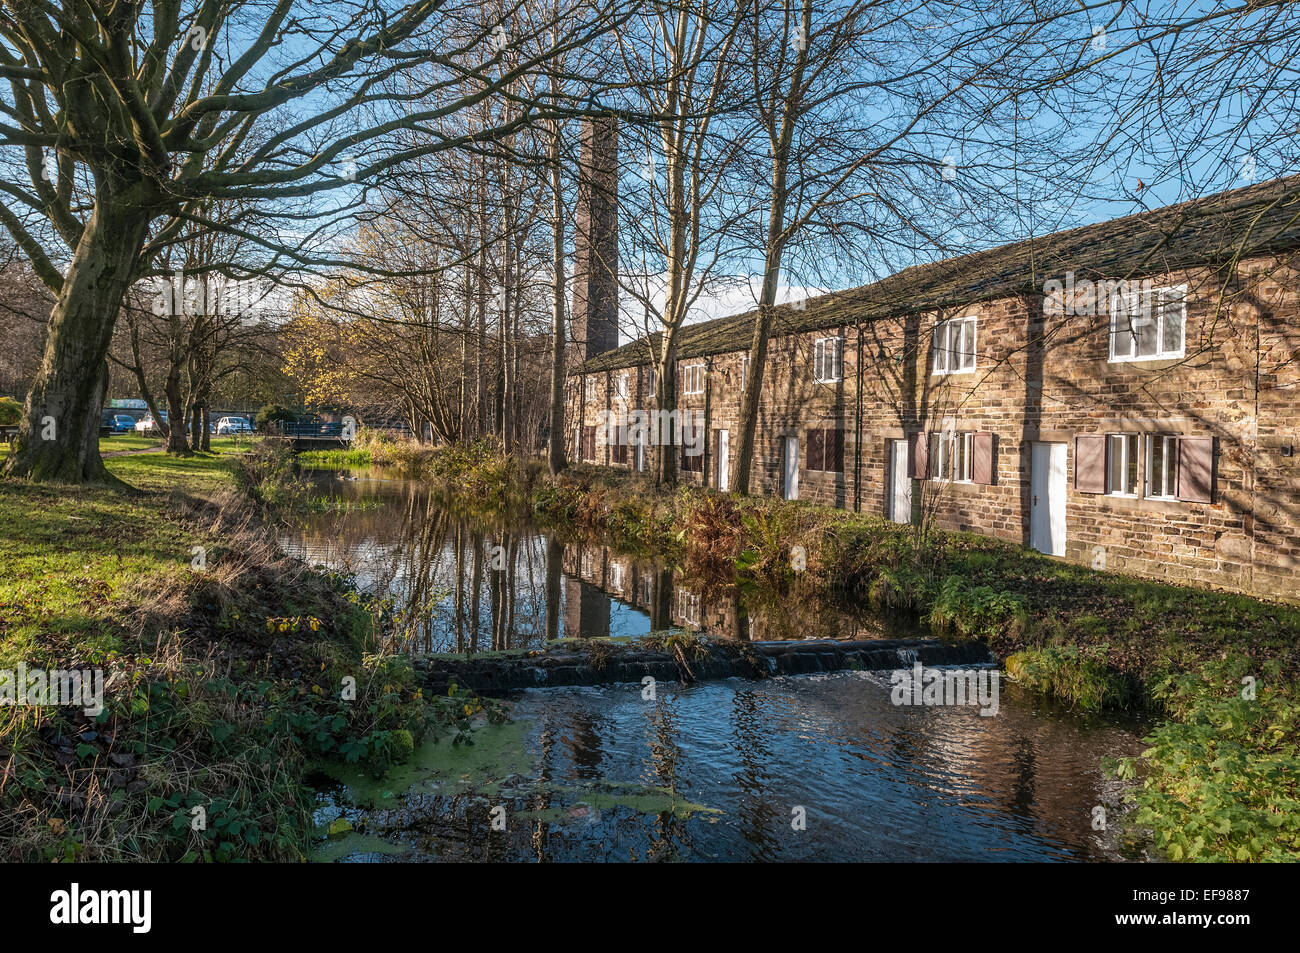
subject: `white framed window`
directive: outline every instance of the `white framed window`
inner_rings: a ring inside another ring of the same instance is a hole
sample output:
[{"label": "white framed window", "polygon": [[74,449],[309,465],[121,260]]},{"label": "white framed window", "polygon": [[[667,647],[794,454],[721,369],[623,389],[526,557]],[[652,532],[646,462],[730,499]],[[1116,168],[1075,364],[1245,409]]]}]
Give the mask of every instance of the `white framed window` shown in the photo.
[{"label": "white framed window", "polygon": [[740,393],[743,394],[748,382],[750,359],[747,355],[741,358],[739,379]]},{"label": "white framed window", "polygon": [[705,369],[703,364],[686,365],[682,369],[683,395],[703,394],[704,390]]},{"label": "white framed window", "polygon": [[953,433],[952,438],[953,444],[952,453],[953,469],[952,478],[953,482],[972,482],[973,443],[974,435],[971,431],[965,433]]},{"label": "white framed window", "polygon": [[609,584],[611,588],[622,591],[625,583],[624,567],[622,563],[612,562],[609,568]]},{"label": "white framed window", "polygon": [[678,617],[683,625],[698,626],[700,615],[700,596],[688,590],[679,588],[677,593],[678,599]]},{"label": "white framed window", "polygon": [[957,482],[973,482],[973,448],[974,432],[945,432],[930,433],[929,454],[929,479],[938,481]]},{"label": "white framed window", "polygon": [[1177,487],[1176,482],[1178,459],[1178,437],[1173,435],[1151,435],[1146,437],[1145,481],[1145,496],[1156,499],[1177,499]]},{"label": "white framed window", "polygon": [[827,383],[840,382],[843,378],[843,339],[839,337],[817,339],[814,344],[814,377],[817,382]]},{"label": "white framed window", "polygon": [[1109,360],[1113,362],[1181,358],[1185,355],[1186,285],[1149,289],[1113,293],[1110,302],[1110,331]]},{"label": "white framed window", "polygon": [[1107,438],[1107,493],[1111,495],[1124,496],[1136,496],[1138,483],[1138,434],[1109,434]]},{"label": "white framed window", "polygon": [[974,371],[976,365],[977,343],[977,318],[972,316],[937,323],[934,330],[933,349],[933,373],[940,374],[964,373]]},{"label": "white framed window", "polygon": [[618,374],[615,379],[615,389],[616,397],[623,400],[629,399],[630,391],[629,373],[625,371]]},{"label": "white framed window", "polygon": [[934,432],[929,437],[930,444],[928,457],[929,461],[928,467],[929,479],[938,481],[942,480],[946,481],[949,477],[949,453],[951,445],[950,435],[946,433]]}]

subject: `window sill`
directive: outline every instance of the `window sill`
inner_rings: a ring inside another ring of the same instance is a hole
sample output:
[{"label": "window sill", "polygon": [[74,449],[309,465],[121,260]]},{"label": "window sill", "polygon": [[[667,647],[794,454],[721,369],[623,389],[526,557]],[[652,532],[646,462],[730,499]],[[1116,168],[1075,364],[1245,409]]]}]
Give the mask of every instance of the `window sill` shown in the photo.
[{"label": "window sill", "polygon": [[1142,498],[1138,494],[1133,493],[1108,492],[1102,495],[1110,498],[1123,499],[1137,500]]},{"label": "window sill", "polygon": [[931,370],[931,376],[937,376],[941,377],[952,376],[957,376],[973,374],[978,370],[975,367],[958,370]]},{"label": "window sill", "polygon": [[1111,356],[1107,358],[1107,363],[1114,364],[1150,364],[1181,360],[1186,357],[1185,352],[1178,352],[1170,354],[1161,354],[1149,356],[1125,357],[1117,357]]}]

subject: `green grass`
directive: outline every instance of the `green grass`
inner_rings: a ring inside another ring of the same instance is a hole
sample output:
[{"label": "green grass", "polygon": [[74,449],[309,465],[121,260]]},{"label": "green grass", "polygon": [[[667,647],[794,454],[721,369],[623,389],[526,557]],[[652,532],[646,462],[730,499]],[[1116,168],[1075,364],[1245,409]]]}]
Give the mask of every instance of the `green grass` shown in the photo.
[{"label": "green grass", "polygon": [[154,449],[162,449],[164,445],[163,437],[156,435],[149,435],[132,432],[131,433],[117,434],[107,437],[101,437],[99,441],[99,448],[102,454],[116,451]]},{"label": "green grass", "polygon": [[[275,553],[270,532],[257,529],[257,513],[243,495],[230,493],[249,476],[239,453],[172,455],[146,453],[108,459],[108,469],[131,488],[52,486],[0,479],[0,668],[99,668],[105,673],[105,707],[97,717],[69,706],[0,706],[0,860],[295,860],[305,858],[311,834],[311,797],[303,782],[310,762],[336,759],[376,773],[407,757],[425,734],[467,739],[476,718],[500,718],[499,710],[463,696],[424,699],[409,660],[383,653],[373,609],[342,577],[307,570]],[[204,807],[210,826],[197,834],[188,824],[194,807]],[[341,699],[337,686],[355,677],[356,700]],[[206,548],[206,568],[191,565],[195,545]]]},{"label": "green grass", "polygon": [[308,467],[328,468],[337,467],[359,467],[370,466],[373,462],[371,453],[367,450],[351,450],[336,449],[320,451],[306,451],[298,454],[298,460],[301,465]]},{"label": "green grass", "polygon": [[100,651],[121,650],[123,629],[120,607],[132,591],[167,586],[189,572],[191,536],[175,522],[160,518],[155,501],[132,497],[103,488],[73,489],[0,481],[0,577],[0,603],[5,609],[5,624],[0,637],[0,662],[11,668],[22,657],[35,664]]}]

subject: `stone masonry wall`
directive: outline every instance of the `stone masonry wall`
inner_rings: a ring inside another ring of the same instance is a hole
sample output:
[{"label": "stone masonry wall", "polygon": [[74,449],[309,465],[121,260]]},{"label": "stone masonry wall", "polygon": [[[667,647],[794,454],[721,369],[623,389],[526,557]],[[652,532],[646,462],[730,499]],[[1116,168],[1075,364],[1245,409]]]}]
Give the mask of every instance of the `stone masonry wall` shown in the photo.
[{"label": "stone masonry wall", "polygon": [[[917,431],[987,432],[996,435],[992,485],[926,480],[912,482],[913,507],[944,529],[977,532],[1029,546],[1032,448],[1036,441],[1066,445],[1065,558],[1102,568],[1253,593],[1268,598],[1300,602],[1300,276],[1292,266],[1256,260],[1240,268],[1236,282],[1225,288],[1208,272],[1179,272],[1153,278],[1154,286],[1186,285],[1185,356],[1166,360],[1110,361],[1108,314],[1046,314],[1041,296],[996,299],[967,307],[772,339],[763,386],[751,488],[759,494],[782,493],[782,441],[799,437],[798,498],[889,517],[891,443]],[[1212,503],[1148,498],[1143,493],[1146,477],[1145,438],[1155,434],[1215,437],[1215,486]],[[738,448],[742,351],[682,360],[677,369],[705,364],[706,393],[680,396],[680,406],[707,415],[704,473],[682,473],[683,480],[717,487],[717,430],[729,430],[733,479]],[[1075,437],[1081,434],[1138,434],[1141,455],[1135,496],[1084,493],[1075,488]],[[931,372],[931,334],[936,321],[971,316],[978,318],[975,370],[944,375]],[[644,366],[583,377],[582,422],[595,425],[598,409],[621,407],[616,377],[629,375],[627,409],[648,407],[648,369]],[[843,472],[807,470],[809,429],[836,428],[843,430]],[[813,356],[817,338],[843,336],[843,379],[833,384],[814,381]],[[595,462],[609,465],[609,449],[598,445]]]}]

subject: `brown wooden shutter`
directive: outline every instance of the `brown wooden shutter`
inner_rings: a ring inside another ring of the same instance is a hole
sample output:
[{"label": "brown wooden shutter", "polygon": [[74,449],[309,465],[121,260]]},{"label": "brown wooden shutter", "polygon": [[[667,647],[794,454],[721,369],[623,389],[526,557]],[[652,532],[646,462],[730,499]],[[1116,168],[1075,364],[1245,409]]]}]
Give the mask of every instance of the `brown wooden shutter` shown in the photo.
[{"label": "brown wooden shutter", "polygon": [[807,453],[805,469],[810,470],[824,470],[824,454],[825,448],[824,443],[825,431],[820,429],[815,429],[807,431]]},{"label": "brown wooden shutter", "polygon": [[828,456],[829,469],[842,473],[844,469],[844,431],[838,429],[827,431],[834,444]]},{"label": "brown wooden shutter", "polygon": [[907,435],[908,445],[908,478],[913,479],[926,479],[928,475],[928,463],[929,433],[925,431],[911,433]]},{"label": "brown wooden shutter", "polygon": [[996,469],[994,463],[994,434],[985,432],[978,432],[973,435],[972,442],[972,479],[974,483],[990,485],[995,482]]},{"label": "brown wooden shutter", "polygon": [[1076,435],[1075,446],[1075,489],[1079,492],[1099,494],[1106,492],[1106,463],[1107,439],[1104,434],[1098,435]]},{"label": "brown wooden shutter", "polygon": [[1208,503],[1212,502],[1214,478],[1214,437],[1188,437],[1178,439],[1178,468],[1177,495],[1180,500]]}]

